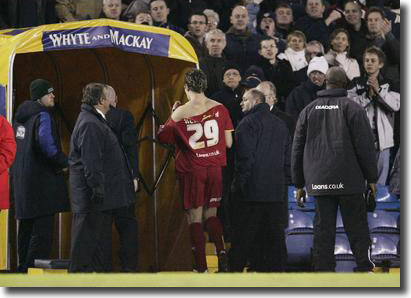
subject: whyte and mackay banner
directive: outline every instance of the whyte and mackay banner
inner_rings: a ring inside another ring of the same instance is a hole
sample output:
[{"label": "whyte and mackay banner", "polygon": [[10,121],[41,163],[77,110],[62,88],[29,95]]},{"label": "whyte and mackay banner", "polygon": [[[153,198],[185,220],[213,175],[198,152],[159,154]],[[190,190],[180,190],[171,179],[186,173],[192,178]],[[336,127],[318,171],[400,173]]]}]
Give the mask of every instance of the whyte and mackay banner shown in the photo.
[{"label": "whyte and mackay banner", "polygon": [[163,56],[167,57],[169,53],[170,36],[156,33],[105,26],[99,26],[97,27],[90,27],[68,30],[44,31],[42,39],[43,47],[44,51],[91,48],[108,47],[115,47],[125,51],[134,52],[159,56]]}]

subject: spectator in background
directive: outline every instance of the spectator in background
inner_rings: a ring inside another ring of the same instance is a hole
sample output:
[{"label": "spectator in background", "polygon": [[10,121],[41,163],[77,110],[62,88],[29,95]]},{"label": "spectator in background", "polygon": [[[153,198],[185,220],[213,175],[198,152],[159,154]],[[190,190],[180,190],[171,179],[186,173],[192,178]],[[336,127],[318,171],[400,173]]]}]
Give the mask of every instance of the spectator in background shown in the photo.
[{"label": "spectator in background", "polygon": [[324,54],[324,48],[322,44],[318,41],[312,40],[314,41],[311,41],[306,44],[305,53],[305,58],[307,62],[307,66],[295,72],[294,73],[297,84],[299,84],[306,81],[308,78],[307,74],[308,66],[312,58],[325,55]]},{"label": "spectator in background", "polygon": [[306,11],[307,15],[301,18],[296,21],[294,29],[302,31],[305,34],[307,41],[316,40],[320,41],[326,48],[328,45],[330,32],[334,31],[334,22],[342,17],[342,13],[334,9],[326,19],[324,16],[325,8],[325,0],[307,0],[306,7]]},{"label": "spectator in background", "polygon": [[376,155],[378,162],[378,179],[377,183],[385,185],[389,171],[390,148],[394,147],[394,113],[400,110],[400,94],[398,89],[386,79],[380,72],[384,65],[385,59],[385,55],[382,50],[374,46],[366,50],[364,54],[364,66],[366,73],[364,76],[354,79],[348,90],[348,97],[362,106],[366,111],[372,130],[374,136]]},{"label": "spectator in background", "polygon": [[9,208],[9,197],[10,193],[9,186],[9,170],[15,158],[16,154],[16,143],[13,130],[7,119],[0,115],[0,210]]},{"label": "spectator in background", "polygon": [[53,239],[53,230],[55,222],[54,214],[70,210],[67,189],[63,172],[68,170],[67,156],[62,152],[58,127],[53,117],[52,110],[55,104],[54,89],[50,82],[43,79],[36,79],[30,83],[30,99],[19,105],[15,116],[14,127],[16,135],[17,151],[12,171],[16,216],[19,221],[18,230],[18,249],[19,263],[16,271],[26,273],[29,267],[34,267],[34,259],[50,259]]},{"label": "spectator in background", "polygon": [[296,122],[290,115],[284,112],[278,108],[277,89],[275,85],[270,81],[263,81],[258,85],[256,89],[263,93],[265,97],[267,103],[270,107],[270,112],[277,117],[282,120],[287,127],[289,131],[290,136],[293,137],[295,128]]},{"label": "spectator in background", "polygon": [[73,212],[71,246],[71,259],[70,272],[112,272],[112,230],[113,210],[125,207],[135,200],[132,172],[127,163],[127,159],[114,132],[107,124],[106,116],[110,108],[110,98],[116,94],[107,85],[96,83],[90,83],[84,87],[81,109],[71,136],[69,157],[70,173],[71,204]]},{"label": "spectator in background", "polygon": [[324,57],[314,57],[310,62],[307,72],[308,77],[307,81],[302,83],[291,92],[286,101],[286,107],[285,111],[290,115],[296,120],[297,120],[301,111],[309,104],[317,98],[317,92],[324,89],[325,77],[329,67],[327,62]]},{"label": "spectator in background", "polygon": [[62,22],[68,22],[99,18],[102,11],[103,1],[101,0],[56,0],[55,8],[57,15],[58,19]]},{"label": "spectator in background", "polygon": [[189,18],[189,22],[188,27],[189,31],[186,32],[184,36],[190,43],[193,47],[199,60],[207,55],[207,49],[204,43],[204,39],[206,31],[207,23],[207,17],[201,12],[194,12]]},{"label": "spectator in background", "polygon": [[275,41],[278,48],[279,52],[284,52],[287,46],[285,40],[278,38],[276,32],[275,17],[274,13],[270,12],[266,12],[266,13],[260,15],[257,19],[257,25],[256,32],[262,36],[262,38],[267,37],[273,38]]},{"label": "spectator in background", "polygon": [[293,11],[291,7],[287,3],[283,2],[278,4],[274,11],[275,15],[276,26],[276,30],[279,38],[284,39],[286,39],[289,34],[292,30],[292,29],[294,22]]},{"label": "spectator in background", "polygon": [[300,31],[293,31],[288,35],[287,40],[287,49],[277,57],[280,59],[289,61],[293,71],[295,72],[307,66],[308,64],[305,57],[305,53],[306,39],[304,33]]},{"label": "spectator in background", "polygon": [[219,17],[218,13],[211,9],[206,9],[202,12],[206,15],[208,21],[207,25],[206,32],[217,29],[219,24]]},{"label": "spectator in background", "polygon": [[[239,67],[232,63],[228,63],[223,70],[223,87],[218,93],[213,94],[211,98],[223,104],[229,112],[235,130],[243,115],[240,104],[243,92],[243,88],[240,86],[241,76]],[[233,209],[232,202],[235,198],[232,197],[231,189],[231,185],[234,173],[235,164],[234,163],[234,153],[236,149],[236,144],[233,142],[233,146],[227,150],[227,165],[222,170],[223,188],[221,205],[218,215],[223,224],[224,232],[224,237],[227,241],[231,240],[232,230],[232,225]]]},{"label": "spectator in background", "polygon": [[[111,86],[107,86],[107,98],[110,103],[110,108],[106,115],[107,122],[115,134],[127,158],[128,163],[131,168],[134,186],[134,191],[137,192],[139,187],[138,152],[137,143],[137,132],[135,127],[133,115],[129,111],[117,107],[118,100],[115,91]],[[129,197],[131,200],[127,206],[115,209],[112,212],[115,226],[119,234],[120,242],[119,257],[121,264],[122,272],[136,272],[138,261],[138,225],[135,213],[135,206],[136,202],[135,197]]]},{"label": "spectator in background", "polygon": [[344,18],[337,21],[337,27],[341,27],[347,30],[349,35],[350,43],[350,55],[355,58],[360,66],[363,64],[363,54],[367,46],[367,41],[365,37],[367,33],[367,26],[366,22],[362,17],[362,12],[360,4],[355,0],[348,0],[344,5]]},{"label": "spectator in background", "polygon": [[159,27],[166,28],[177,32],[183,35],[184,35],[184,30],[168,22],[168,16],[170,12],[170,9],[169,9],[165,0],[150,0],[150,4],[149,2],[151,16],[153,20],[153,25]]},{"label": "spectator in background", "polygon": [[147,25],[152,26],[153,25],[153,21],[151,16],[149,12],[143,10],[138,12],[137,13],[135,17],[135,23],[138,24]]},{"label": "spectator in background", "polygon": [[120,17],[122,9],[122,0],[102,0],[103,4],[102,10],[101,17],[116,20],[120,20]]},{"label": "spectator in background", "polygon": [[[26,1],[18,0],[3,0],[0,6],[0,26],[12,28],[16,28],[33,27],[46,24],[52,24],[57,22],[55,7],[56,3],[55,0],[24,0]],[[1,23],[1,19],[3,19],[3,26]]]},{"label": "spectator in background", "polygon": [[144,11],[149,13],[149,4],[150,0],[134,0],[129,3],[129,4],[125,10],[124,8],[123,15],[123,16],[129,20],[131,22],[135,22],[135,17],[136,19],[137,14]]},{"label": "spectator in background", "polygon": [[325,57],[327,61],[330,66],[339,66],[343,68],[347,76],[350,81],[354,78],[360,76],[360,70],[358,62],[350,56],[350,45],[349,34],[346,30],[342,28],[338,28],[331,33],[330,40],[330,49],[324,57]]},{"label": "spectator in background", "polygon": [[233,10],[230,19],[232,26],[226,33],[227,45],[225,49],[226,58],[236,63],[240,67],[242,74],[249,66],[254,65],[257,57],[259,37],[251,32],[250,31],[247,26],[249,22],[248,13],[247,9],[244,6],[236,5]]},{"label": "spectator in background", "polygon": [[206,96],[210,96],[222,89],[223,85],[223,71],[225,67],[228,63],[228,61],[223,54],[223,51],[226,45],[226,38],[225,33],[218,29],[214,29],[205,34],[205,45],[207,49],[207,55],[201,58],[199,62],[201,70],[206,74],[207,78],[207,89],[205,92]]},{"label": "spectator in background", "polygon": [[356,263],[355,272],[371,272],[375,266],[370,257],[371,242],[367,219],[366,201],[363,195],[366,189],[366,183],[368,183],[373,195],[376,195],[377,168],[375,160],[371,153],[373,149],[373,137],[366,115],[359,105],[355,104],[347,98],[347,79],[342,67],[332,67],[327,73],[327,89],[318,93],[318,99],[304,109],[299,116],[293,142],[291,166],[293,182],[297,188],[296,197],[298,206],[303,207],[304,186],[309,196],[315,196],[316,202],[314,224],[313,263],[315,271],[324,272],[334,272],[336,267],[335,256],[336,221],[338,208],[340,209],[343,222]]},{"label": "spectator in background", "polygon": [[276,92],[278,96],[280,109],[284,110],[285,106],[285,101],[287,97],[292,90],[297,84],[291,65],[288,60],[284,59],[277,59],[278,49],[275,40],[271,38],[265,38],[260,41],[259,52],[259,56],[260,56],[255,65],[263,70],[265,80],[272,82],[276,86],[278,86],[278,93]]},{"label": "spectator in background", "polygon": [[195,12],[203,12],[207,8],[213,8],[213,6],[209,5],[208,2],[216,2],[213,0],[167,0],[167,4],[170,9],[170,13],[168,17],[169,22],[175,25],[183,30],[183,32],[188,31],[188,25],[189,17]]},{"label": "spectator in background", "polygon": [[[258,272],[283,272],[287,263],[287,255],[284,230],[288,221],[287,187],[290,181],[290,162],[291,140],[288,130],[284,122],[270,113],[269,106],[265,101],[265,95],[254,88],[245,92],[241,104],[242,110],[245,114],[235,132],[235,137],[237,146],[235,171],[233,183],[233,190],[236,200],[232,203],[236,205],[235,226],[230,253],[230,272],[242,272],[248,260],[253,260],[254,269]],[[257,256],[252,255],[257,251]]]},{"label": "spectator in background", "polygon": [[385,54],[386,58],[382,72],[386,78],[399,85],[400,83],[400,43],[392,33],[392,26],[391,22],[387,20],[383,11],[379,8],[375,7],[371,7],[367,12],[366,18],[368,31],[367,38],[368,43],[367,46],[376,46],[382,49]]}]

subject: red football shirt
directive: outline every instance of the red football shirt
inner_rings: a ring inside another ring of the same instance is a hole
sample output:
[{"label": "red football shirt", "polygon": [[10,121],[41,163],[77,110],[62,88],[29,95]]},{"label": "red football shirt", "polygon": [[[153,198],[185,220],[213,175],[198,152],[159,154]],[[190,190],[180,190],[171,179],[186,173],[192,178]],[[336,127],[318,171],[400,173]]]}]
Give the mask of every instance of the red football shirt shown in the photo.
[{"label": "red football shirt", "polygon": [[187,172],[191,171],[193,167],[224,166],[226,165],[226,152],[225,131],[233,130],[232,121],[226,108],[222,105],[217,105],[202,114],[183,119],[177,122],[170,118],[165,124],[161,126],[157,136],[161,143],[177,144],[176,166],[176,170],[180,172]]}]

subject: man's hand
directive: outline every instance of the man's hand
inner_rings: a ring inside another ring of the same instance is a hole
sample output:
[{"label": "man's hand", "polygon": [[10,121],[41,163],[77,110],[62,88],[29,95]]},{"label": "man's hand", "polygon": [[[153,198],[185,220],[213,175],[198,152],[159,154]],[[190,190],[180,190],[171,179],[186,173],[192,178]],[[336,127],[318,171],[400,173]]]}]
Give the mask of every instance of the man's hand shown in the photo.
[{"label": "man's hand", "polygon": [[296,193],[296,199],[295,197],[298,206],[303,208],[304,206],[306,194],[305,190],[302,188],[297,188]]},{"label": "man's hand", "polygon": [[330,14],[325,21],[325,24],[328,26],[332,23],[341,18],[342,18],[342,13],[337,10],[334,9]]},{"label": "man's hand", "polygon": [[139,189],[139,183],[138,179],[133,179],[134,189],[136,193]]},{"label": "man's hand", "polygon": [[385,18],[383,22],[383,24],[381,30],[381,34],[384,39],[386,35],[392,31],[392,25],[390,20],[389,22],[389,20]]},{"label": "man's hand", "polygon": [[379,87],[378,79],[375,77],[369,77],[368,81],[368,85],[370,86],[372,91],[373,91],[374,94],[378,94],[380,86]]},{"label": "man's hand", "polygon": [[376,184],[369,184],[365,197],[366,197],[367,210],[368,212],[372,212],[375,210],[376,206],[376,200],[375,202],[376,194]]},{"label": "man's hand", "polygon": [[104,195],[100,193],[95,189],[93,189],[92,192],[91,200],[93,204],[99,205],[103,203],[104,199]]}]

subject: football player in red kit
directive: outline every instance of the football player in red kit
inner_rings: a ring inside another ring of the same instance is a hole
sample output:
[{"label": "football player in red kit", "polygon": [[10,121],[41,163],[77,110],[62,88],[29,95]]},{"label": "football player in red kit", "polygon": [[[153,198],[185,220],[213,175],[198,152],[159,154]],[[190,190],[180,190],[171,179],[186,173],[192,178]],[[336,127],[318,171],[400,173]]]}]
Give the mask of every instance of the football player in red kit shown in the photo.
[{"label": "football player in red kit", "polygon": [[176,171],[184,201],[184,206],[188,219],[192,247],[195,259],[195,271],[200,272],[207,271],[205,252],[205,240],[203,228],[203,217],[205,220],[205,226],[210,238],[215,244],[219,260],[219,272],[227,272],[227,258],[223,238],[222,226],[217,216],[217,209],[220,204],[222,189],[221,167],[226,165],[226,147],[231,148],[233,126],[228,112],[224,106],[217,102],[206,97],[204,93],[207,87],[206,75],[200,70],[194,69],[186,73],[184,89],[189,101],[182,106],[178,101],[174,104],[172,114],[168,121],[161,127],[158,133],[159,142],[178,145],[175,163]]}]

